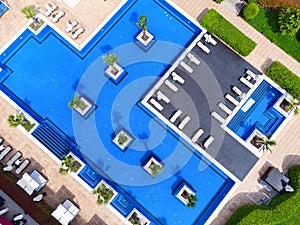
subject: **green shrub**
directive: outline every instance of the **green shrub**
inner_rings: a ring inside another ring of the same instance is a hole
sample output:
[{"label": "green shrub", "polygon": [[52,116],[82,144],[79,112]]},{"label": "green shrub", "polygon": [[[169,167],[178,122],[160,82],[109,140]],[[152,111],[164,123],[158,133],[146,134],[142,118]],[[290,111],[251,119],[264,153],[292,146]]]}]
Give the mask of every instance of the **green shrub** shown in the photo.
[{"label": "green shrub", "polygon": [[288,221],[296,212],[297,208],[299,208],[300,194],[300,165],[298,165],[290,168],[288,173],[291,181],[290,185],[294,188],[294,193],[286,193],[278,196],[271,200],[268,206],[260,205],[247,205],[239,208],[226,224],[229,225],[235,225],[240,224],[238,225],[261,224],[277,224]]},{"label": "green shrub", "polygon": [[251,19],[257,16],[258,12],[259,12],[259,8],[257,4],[253,2],[249,2],[251,3],[245,5],[242,11],[243,18],[244,16],[247,19]]},{"label": "green shrub", "polygon": [[284,65],[277,61],[276,61],[272,63],[272,65],[266,70],[265,74],[269,77],[280,86],[284,89],[296,99],[300,99],[300,78],[289,70],[289,69],[284,66]]},{"label": "green shrub", "polygon": [[213,33],[225,42],[242,56],[246,56],[250,54],[257,44],[245,35],[234,26],[221,15],[213,9],[209,10],[199,23],[208,30]]},{"label": "green shrub", "polygon": [[295,35],[299,29],[300,27],[300,10],[295,8],[288,8],[286,9],[282,9],[279,15],[279,19],[278,22],[280,29],[281,33],[284,35]]},{"label": "green shrub", "polygon": [[223,0],[213,0],[218,3],[224,2],[223,1]]}]

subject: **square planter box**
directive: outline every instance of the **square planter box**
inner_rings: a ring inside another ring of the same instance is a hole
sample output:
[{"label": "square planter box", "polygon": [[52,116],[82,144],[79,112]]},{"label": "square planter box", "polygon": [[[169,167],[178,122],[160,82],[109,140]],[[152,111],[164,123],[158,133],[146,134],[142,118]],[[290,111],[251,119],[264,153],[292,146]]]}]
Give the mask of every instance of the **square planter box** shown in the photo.
[{"label": "square planter box", "polygon": [[154,176],[153,177],[152,171],[150,167],[151,167],[151,165],[155,164],[161,166],[159,167],[163,168],[163,164],[159,162],[156,158],[152,156],[146,163],[143,167],[144,168],[146,172],[148,172],[153,178],[156,177],[159,173]]},{"label": "square planter box", "polygon": [[154,35],[153,35],[148,31],[145,32],[147,37],[148,37],[145,41],[143,38],[144,32],[142,31],[136,36],[135,40],[136,38],[135,42],[140,48],[146,52],[152,47],[155,42],[155,38]]},{"label": "square planter box", "polygon": [[75,111],[79,113],[84,119],[86,119],[95,111],[96,107],[95,105],[94,105],[85,98],[83,97],[78,98],[85,103],[83,104],[87,105],[83,108],[77,107],[73,107]]},{"label": "square planter box", "polygon": [[183,181],[181,181],[175,191],[174,194],[183,204],[187,205],[188,203],[188,198],[184,196],[187,195],[185,196],[191,195],[195,195],[195,191],[187,184]]},{"label": "square planter box", "polygon": [[[123,130],[120,130],[120,131],[113,140],[114,143],[124,152],[133,141],[134,140],[128,133]],[[128,139],[124,142],[120,144],[119,145],[119,140],[118,142],[120,135],[123,135],[127,137]]]},{"label": "square planter box", "polygon": [[[114,67],[115,68],[109,67],[105,70],[105,75],[109,77],[109,79],[115,83],[116,84],[117,84],[125,77],[127,73],[122,67],[115,63],[114,66]],[[114,73],[114,68],[116,71],[118,72]]]},{"label": "square planter box", "polygon": [[[150,221],[142,214],[135,208],[134,208],[129,215],[128,214],[127,220],[129,223],[127,224],[132,224],[149,225],[150,223]],[[132,222],[129,220],[134,220],[134,222]]]}]

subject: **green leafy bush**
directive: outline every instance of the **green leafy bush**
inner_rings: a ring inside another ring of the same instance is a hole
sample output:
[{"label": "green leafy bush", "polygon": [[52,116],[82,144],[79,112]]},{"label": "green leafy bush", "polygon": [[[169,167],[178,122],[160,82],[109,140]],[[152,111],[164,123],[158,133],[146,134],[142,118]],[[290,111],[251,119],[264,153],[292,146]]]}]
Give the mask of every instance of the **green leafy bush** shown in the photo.
[{"label": "green leafy bush", "polygon": [[277,61],[276,61],[272,63],[272,65],[266,70],[265,74],[269,77],[280,86],[284,89],[296,99],[300,99],[300,78],[279,62]]},{"label": "green leafy bush", "polygon": [[281,33],[284,35],[295,35],[299,29],[300,27],[300,10],[295,8],[286,8],[288,9],[283,9],[280,11],[278,23],[280,28]]},{"label": "green leafy bush", "polygon": [[208,30],[213,33],[225,42],[242,56],[246,56],[250,54],[257,44],[245,35],[234,26],[221,15],[213,9],[211,9],[211,10],[207,12],[200,22],[200,24]]},{"label": "green leafy bush", "polygon": [[300,195],[300,165],[297,165],[290,168],[288,172],[290,179],[291,183],[290,184],[294,189],[294,193],[286,193],[278,196],[271,200],[268,206],[260,205],[247,205],[239,208],[226,224],[229,225],[235,225],[264,224],[278,224],[286,221],[294,215],[296,211],[299,207]]},{"label": "green leafy bush", "polygon": [[245,5],[242,11],[242,15],[247,19],[251,19],[257,16],[258,12],[259,12],[259,8],[257,4],[253,2],[249,2],[251,3]]},{"label": "green leafy bush", "polygon": [[214,0],[215,2],[220,3],[224,1],[225,0]]}]

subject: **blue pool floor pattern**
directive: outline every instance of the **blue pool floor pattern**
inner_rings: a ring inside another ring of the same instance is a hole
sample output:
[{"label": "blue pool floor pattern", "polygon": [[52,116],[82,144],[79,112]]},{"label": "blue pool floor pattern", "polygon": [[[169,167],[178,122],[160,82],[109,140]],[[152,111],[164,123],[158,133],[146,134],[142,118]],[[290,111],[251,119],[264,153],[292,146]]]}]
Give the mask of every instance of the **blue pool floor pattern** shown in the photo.
[{"label": "blue pool floor pattern", "polygon": [[[160,76],[176,58],[183,48],[189,44],[200,31],[194,31],[184,22],[180,21],[181,16],[172,9],[169,13],[169,8],[157,7],[157,3],[164,4],[159,1],[128,1],[129,7],[123,10],[128,13],[118,17],[118,22],[109,27],[109,32],[102,36],[97,36],[93,46],[88,46],[91,50],[84,50],[82,54],[73,49],[54,31],[47,26],[41,33],[39,37],[33,37],[27,29],[22,36],[23,40],[18,38],[6,55],[1,55],[1,61],[7,68],[11,68],[12,74],[4,80],[3,84],[27,105],[43,118],[48,118],[73,139],[72,122],[72,111],[67,108],[67,104],[74,94],[79,81],[82,75],[89,76],[88,71],[92,65],[99,71],[104,71],[105,66],[101,60],[101,55],[114,48],[120,56],[121,62],[129,73],[119,85],[115,85],[116,91],[114,95],[128,84],[141,77],[139,64],[148,68],[143,69],[156,78]],[[193,170],[199,166],[200,158],[193,154],[191,160],[186,160],[186,166],[174,176],[159,185],[153,185],[149,188],[146,197],[142,187],[120,185],[128,197],[132,196],[148,210],[150,210],[149,214],[160,217],[159,220],[168,221],[173,224],[179,221],[178,216],[184,218],[187,214],[189,218],[188,224],[200,218],[199,212],[210,211],[199,220],[207,218],[217,205],[211,204],[211,201],[221,201],[234,183],[219,170],[210,166],[204,171],[190,174]],[[151,21],[150,31],[155,33],[157,39],[168,42],[161,45],[157,42],[147,53],[148,57],[142,56],[143,52],[132,48],[128,51],[123,52],[117,49],[118,46],[132,42],[132,35],[126,35],[139,32],[133,18],[137,18],[141,9],[145,10]],[[201,195],[207,204],[198,204],[194,211],[189,211],[185,208],[180,212],[181,207],[176,208],[180,202],[174,202],[174,196],[166,195],[165,190],[171,190],[177,179],[185,179],[189,182],[194,182],[193,187],[198,190],[206,190],[209,180],[212,179],[210,185],[205,195]],[[172,209],[169,215],[160,216],[161,212],[156,211],[166,202],[165,197],[169,198]],[[97,182],[96,175],[86,169],[86,179],[94,186]],[[80,86],[82,92],[88,96],[97,96],[96,89],[90,88]],[[128,65],[128,53],[142,60]],[[154,205],[151,201],[151,193],[159,193]],[[111,103],[101,109],[109,115]],[[168,133],[166,144],[176,142]],[[66,56],[65,60],[54,61],[58,55]],[[160,154],[156,153],[162,158],[166,158],[167,152],[162,150]],[[135,112],[141,112],[134,106],[131,115],[134,119]],[[106,134],[113,133],[114,129],[107,127]],[[188,152],[185,145],[179,145],[183,152]],[[51,104],[40,104],[42,99],[46,99]],[[39,87],[32,85],[37,80],[41,83]],[[160,26],[161,22],[166,24],[171,21],[170,26]],[[106,93],[102,92],[101,95],[109,94],[112,90],[108,88]],[[197,184],[200,179],[204,184]],[[182,35],[171,35],[178,32]],[[125,152],[130,154],[133,149]],[[94,83],[99,81],[101,79],[95,79]],[[177,211],[183,215],[176,215]],[[32,53],[28,58],[28,52]],[[98,98],[92,98],[96,102]],[[216,180],[211,178],[217,176]],[[162,50],[166,54],[161,54]],[[25,72],[24,68],[29,68]],[[55,70],[60,67],[60,71]],[[131,7],[130,2],[134,3]],[[158,203],[162,204],[159,208]],[[95,68],[92,72],[96,72]]]},{"label": "blue pool floor pattern", "polygon": [[286,117],[279,112],[273,107],[274,105],[282,95],[282,93],[265,80],[261,82],[261,83],[249,98],[244,104],[245,105],[251,98],[256,102],[245,112],[242,110],[243,106],[241,108],[231,120],[227,126],[240,137],[245,141],[249,137],[255,128],[259,130],[264,135],[272,134],[275,132],[285,119]]}]

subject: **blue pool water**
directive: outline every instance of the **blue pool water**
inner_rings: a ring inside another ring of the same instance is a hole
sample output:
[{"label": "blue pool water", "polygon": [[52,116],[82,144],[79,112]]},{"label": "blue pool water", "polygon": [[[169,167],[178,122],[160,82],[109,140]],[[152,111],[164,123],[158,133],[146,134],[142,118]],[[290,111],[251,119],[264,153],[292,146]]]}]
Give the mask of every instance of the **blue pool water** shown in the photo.
[{"label": "blue pool water", "polygon": [[[228,127],[244,140],[248,138],[256,127],[263,135],[273,134],[282,123],[286,117],[276,110],[273,106],[278,100],[282,95],[282,93],[266,81],[264,80],[248,99],[252,99],[256,102],[245,112],[242,110],[243,106],[241,108],[228,124]],[[244,103],[247,104],[247,102]]]},{"label": "blue pool water", "polygon": [[[77,143],[77,150],[89,165],[78,175],[94,188],[102,177],[112,181],[111,185],[121,194],[111,203],[124,216],[134,207],[138,209],[155,224],[203,224],[235,183],[231,179],[201,155],[140,104],[140,100],[198,34],[202,31],[163,0],[129,0],[120,10],[96,35],[81,51],[76,50],[52,29],[48,26],[36,37],[27,29],[0,57],[0,66],[4,69],[0,72],[1,84],[0,89],[17,102],[42,124],[41,135],[44,139],[52,138],[45,142],[52,146],[51,140],[68,149],[71,145],[67,145],[55,135],[44,134],[51,128],[52,133],[56,129]],[[148,30],[156,36],[156,43],[146,52],[140,49],[133,41],[139,30],[135,24],[140,14],[145,14],[149,19]],[[120,64],[128,74],[117,84],[108,79],[104,74],[106,67],[100,58],[108,52],[114,52],[120,59]],[[66,106],[76,92],[87,97],[98,106],[96,110],[89,118],[84,119]],[[174,196],[173,192],[181,181],[185,181],[195,190],[198,201],[195,208],[189,209]],[[154,154],[165,164],[163,172],[153,179],[141,166],[150,154]],[[112,141],[119,129],[125,129],[134,137],[134,141],[124,153]]]}]

